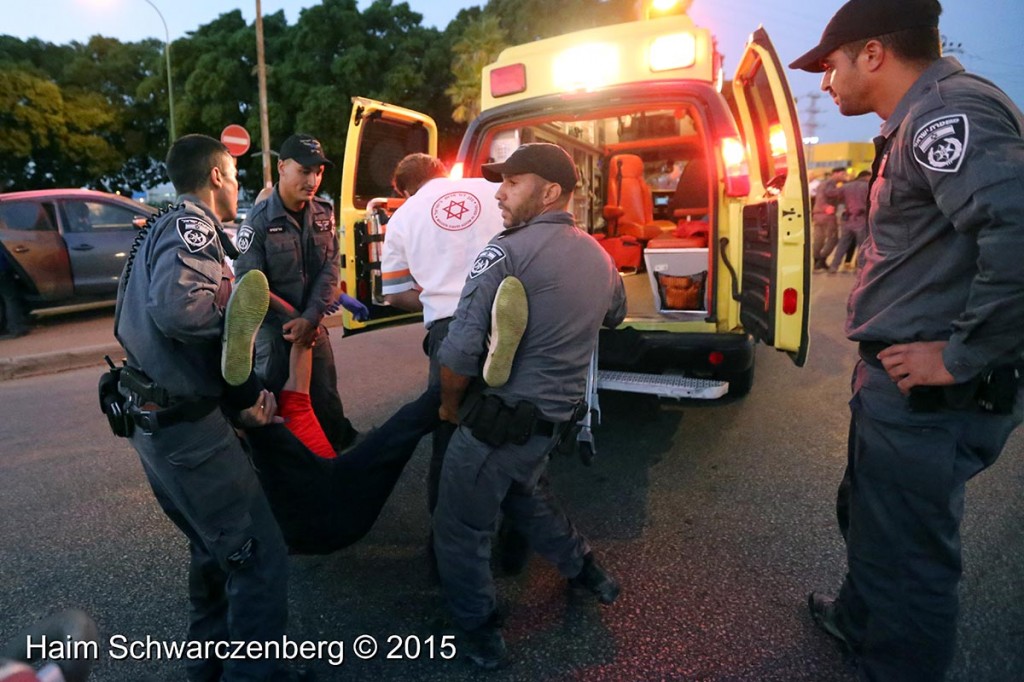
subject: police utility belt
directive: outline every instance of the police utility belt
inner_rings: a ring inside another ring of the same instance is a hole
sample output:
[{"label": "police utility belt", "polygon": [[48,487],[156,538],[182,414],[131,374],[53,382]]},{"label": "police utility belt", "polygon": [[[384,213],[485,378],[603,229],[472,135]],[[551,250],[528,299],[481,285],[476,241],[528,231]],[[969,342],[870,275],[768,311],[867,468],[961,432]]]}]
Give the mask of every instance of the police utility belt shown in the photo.
[{"label": "police utility belt", "polygon": [[495,448],[510,443],[518,445],[525,444],[532,436],[540,436],[558,439],[560,444],[574,440],[578,427],[577,423],[586,413],[587,407],[584,401],[578,403],[570,420],[563,422],[553,422],[539,417],[537,407],[529,401],[520,401],[513,406],[508,406],[498,396],[472,392],[467,398],[461,409],[461,423],[470,429],[475,438]]},{"label": "police utility belt", "polygon": [[[976,410],[996,414],[1009,414],[1013,411],[1024,374],[1024,361],[997,366],[967,382],[946,386],[917,386],[912,388],[908,398],[908,408],[915,412],[934,412],[942,410]],[[882,342],[860,342],[858,351],[862,360],[873,367],[884,369],[883,365],[876,355],[893,344]]]},{"label": "police utility belt", "polygon": [[188,400],[176,400],[163,388],[159,386],[140,370],[127,366],[116,367],[107,357],[111,369],[101,376],[99,384],[100,408],[107,417],[112,432],[119,437],[131,437],[137,427],[147,434],[152,434],[161,429],[185,422],[195,422],[209,414],[219,405],[218,401],[208,398]]}]

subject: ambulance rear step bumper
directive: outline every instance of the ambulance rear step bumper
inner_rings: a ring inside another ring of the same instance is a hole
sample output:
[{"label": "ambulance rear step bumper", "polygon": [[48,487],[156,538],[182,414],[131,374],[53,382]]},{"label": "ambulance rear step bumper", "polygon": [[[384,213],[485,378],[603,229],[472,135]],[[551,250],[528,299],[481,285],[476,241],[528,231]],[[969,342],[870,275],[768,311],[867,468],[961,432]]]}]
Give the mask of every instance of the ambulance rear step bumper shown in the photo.
[{"label": "ambulance rear step bumper", "polygon": [[653,374],[617,371],[599,370],[597,374],[597,388],[601,389],[654,395],[664,398],[685,398],[711,400],[720,398],[728,392],[729,382],[712,380],[691,378],[678,375],[664,374]]}]

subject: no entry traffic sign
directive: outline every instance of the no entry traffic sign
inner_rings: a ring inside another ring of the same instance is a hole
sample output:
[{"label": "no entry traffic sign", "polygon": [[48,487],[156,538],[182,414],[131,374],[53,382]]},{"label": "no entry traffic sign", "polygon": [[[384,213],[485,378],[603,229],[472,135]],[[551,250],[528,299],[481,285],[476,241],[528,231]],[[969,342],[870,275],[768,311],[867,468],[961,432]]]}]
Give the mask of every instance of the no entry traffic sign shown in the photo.
[{"label": "no entry traffic sign", "polygon": [[228,149],[229,153],[233,156],[238,157],[246,153],[249,149],[251,140],[248,132],[242,125],[232,124],[225,127],[220,136],[220,140]]}]

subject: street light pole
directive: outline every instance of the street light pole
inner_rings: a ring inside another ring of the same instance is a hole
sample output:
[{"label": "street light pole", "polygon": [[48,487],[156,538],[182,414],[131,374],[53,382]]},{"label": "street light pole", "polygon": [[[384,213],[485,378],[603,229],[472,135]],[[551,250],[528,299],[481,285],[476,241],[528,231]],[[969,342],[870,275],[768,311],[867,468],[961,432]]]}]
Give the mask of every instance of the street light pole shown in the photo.
[{"label": "street light pole", "polygon": [[162,14],[156,5],[150,0],[143,0],[148,4],[156,11],[165,29],[165,55],[169,108],[169,131],[170,143],[173,143],[176,138],[172,79],[170,51],[170,42],[169,31],[165,20]]},{"label": "street light pole", "polygon": [[269,188],[273,186],[271,167],[271,162],[267,96],[266,75],[261,4],[260,0],[255,0],[256,10],[255,24],[257,45],[257,63],[261,138],[264,187]]}]

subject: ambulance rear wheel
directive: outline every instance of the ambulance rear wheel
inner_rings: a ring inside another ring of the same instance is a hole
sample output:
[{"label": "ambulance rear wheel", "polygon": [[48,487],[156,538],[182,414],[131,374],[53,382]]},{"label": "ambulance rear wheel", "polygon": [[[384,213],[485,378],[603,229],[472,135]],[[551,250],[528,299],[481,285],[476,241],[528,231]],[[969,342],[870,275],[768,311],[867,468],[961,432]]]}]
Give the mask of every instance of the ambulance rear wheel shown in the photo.
[{"label": "ambulance rear wheel", "polygon": [[733,375],[728,378],[729,384],[729,390],[727,395],[731,398],[741,398],[747,395],[752,387],[754,379],[754,363],[748,369],[740,373]]}]

